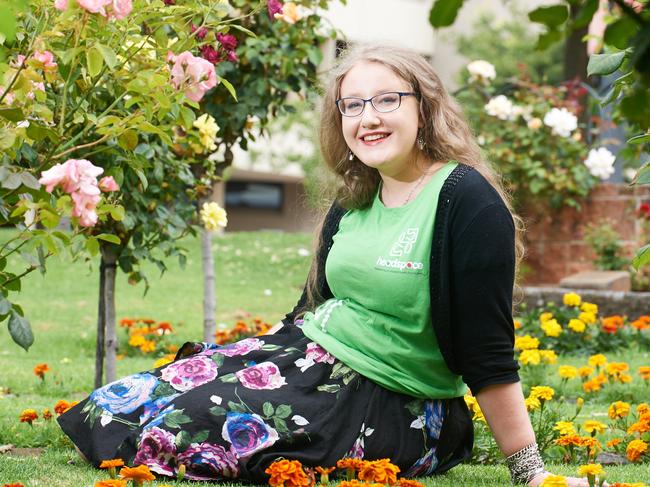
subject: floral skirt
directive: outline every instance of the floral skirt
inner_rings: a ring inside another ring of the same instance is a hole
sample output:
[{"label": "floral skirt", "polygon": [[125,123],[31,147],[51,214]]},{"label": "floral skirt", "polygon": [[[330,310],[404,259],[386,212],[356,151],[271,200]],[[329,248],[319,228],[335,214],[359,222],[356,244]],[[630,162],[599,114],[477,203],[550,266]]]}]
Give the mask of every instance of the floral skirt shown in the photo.
[{"label": "floral skirt", "polygon": [[128,464],[143,464],[162,476],[174,476],[184,464],[188,480],[236,479],[266,484],[268,477],[263,471],[277,458],[297,459],[307,466],[332,466],[343,457],[371,459],[388,458],[401,469],[401,475],[411,477],[443,472],[468,457],[471,452],[473,437],[471,420],[463,399],[422,400],[387,390],[346,366],[304,335],[298,326],[284,326],[276,334],[247,339],[225,346],[203,343],[185,343],[175,361],[159,368],[132,375],[102,387],[58,419],[62,429],[94,465],[108,459],[121,458]]}]

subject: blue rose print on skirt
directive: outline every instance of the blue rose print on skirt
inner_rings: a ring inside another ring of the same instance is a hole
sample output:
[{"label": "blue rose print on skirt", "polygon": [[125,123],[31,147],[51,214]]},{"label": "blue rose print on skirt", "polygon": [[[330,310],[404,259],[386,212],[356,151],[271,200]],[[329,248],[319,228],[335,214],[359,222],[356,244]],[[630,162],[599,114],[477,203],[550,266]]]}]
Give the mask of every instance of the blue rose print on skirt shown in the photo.
[{"label": "blue rose print on skirt", "polygon": [[90,401],[94,402],[97,406],[101,407],[113,414],[120,413],[131,413],[142,405],[150,401],[150,397],[158,383],[158,379],[153,375],[145,373],[131,375],[125,378],[106,385],[94,391],[90,397]]},{"label": "blue rose print on skirt", "polygon": [[222,430],[223,439],[231,443],[231,449],[238,458],[246,459],[258,451],[267,448],[275,443],[279,437],[277,431],[265,423],[259,415],[246,413],[228,412]]}]

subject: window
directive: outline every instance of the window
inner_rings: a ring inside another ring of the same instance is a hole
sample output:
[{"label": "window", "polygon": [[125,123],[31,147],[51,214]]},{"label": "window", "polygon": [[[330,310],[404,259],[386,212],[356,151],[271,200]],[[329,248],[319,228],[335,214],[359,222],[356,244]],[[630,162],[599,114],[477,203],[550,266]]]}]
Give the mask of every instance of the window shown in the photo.
[{"label": "window", "polygon": [[226,188],[225,203],[227,207],[234,208],[248,208],[263,209],[281,211],[283,204],[283,185],[276,183],[252,182],[232,181],[226,183]]}]

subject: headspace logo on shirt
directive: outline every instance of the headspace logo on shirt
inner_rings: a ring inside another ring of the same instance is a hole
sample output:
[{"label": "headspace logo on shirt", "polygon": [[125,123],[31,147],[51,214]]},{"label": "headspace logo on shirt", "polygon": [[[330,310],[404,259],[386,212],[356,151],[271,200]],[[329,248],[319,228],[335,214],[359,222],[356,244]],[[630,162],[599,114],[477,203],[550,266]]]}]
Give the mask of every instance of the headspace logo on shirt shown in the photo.
[{"label": "headspace logo on shirt", "polygon": [[404,261],[397,259],[386,259],[379,257],[376,263],[376,267],[381,268],[393,270],[397,270],[401,271],[408,270],[406,271],[412,270],[416,271],[424,269],[424,265],[422,262]]}]

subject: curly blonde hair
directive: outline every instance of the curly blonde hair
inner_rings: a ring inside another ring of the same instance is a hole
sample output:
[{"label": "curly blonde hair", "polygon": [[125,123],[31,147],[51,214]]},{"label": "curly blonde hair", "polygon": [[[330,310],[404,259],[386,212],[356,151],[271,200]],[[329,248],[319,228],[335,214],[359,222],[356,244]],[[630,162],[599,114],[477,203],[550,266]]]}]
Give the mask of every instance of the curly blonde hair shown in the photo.
[{"label": "curly blonde hair", "polygon": [[[363,44],[346,51],[337,64],[330,71],[320,105],[320,121],[319,132],[320,148],[324,161],[331,171],[340,178],[342,183],[337,191],[337,202],[346,209],[366,208],[370,205],[376,193],[381,179],[378,171],[364,164],[355,158],[348,159],[349,149],[342,134],[341,115],[335,103],[339,97],[341,84],[347,73],[360,62],[371,62],[380,64],[388,68],[410,85],[411,90],[418,95],[420,115],[423,125],[418,134],[425,141],[422,151],[429,162],[454,160],[475,168],[493,186],[509,209],[514,219],[516,230],[516,257],[517,267],[523,256],[524,250],[522,240],[523,225],[521,219],[513,213],[510,198],[503,186],[497,173],[488,161],[483,158],[478,145],[459,105],[448,93],[430,64],[419,54],[409,49],[383,45]],[[317,256],[313,263],[308,277],[307,292],[308,309],[312,309],[323,300],[318,291],[318,282]],[[317,231],[319,240],[315,243],[319,249],[323,219]]]}]

